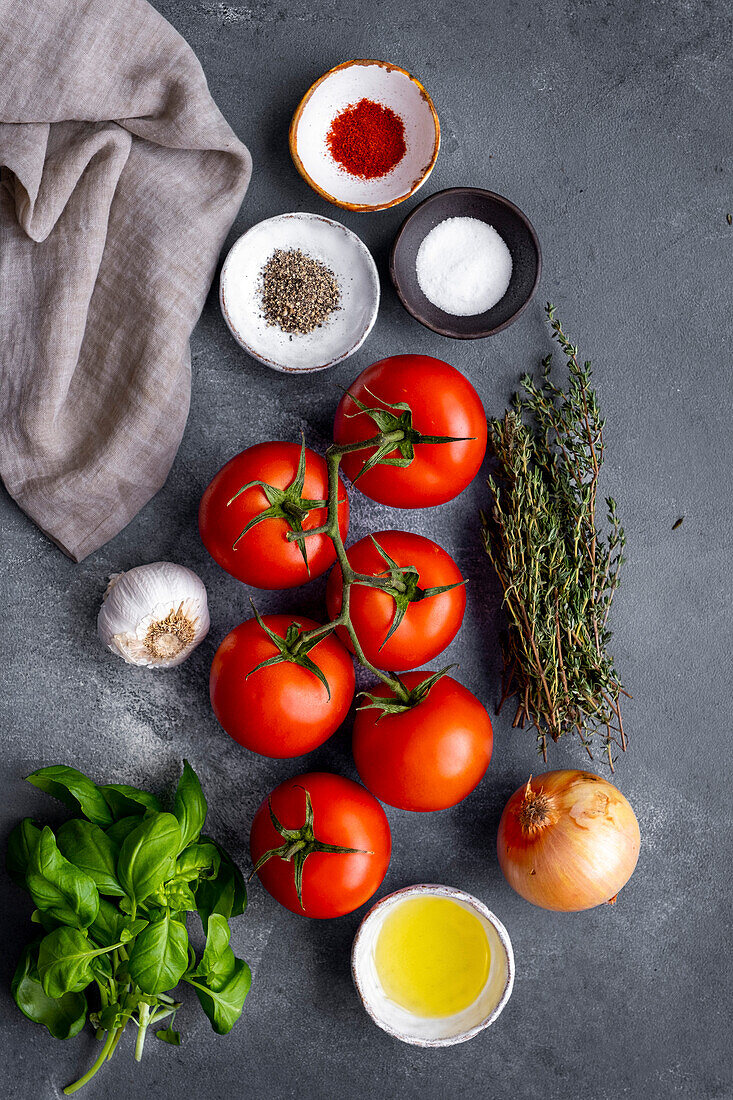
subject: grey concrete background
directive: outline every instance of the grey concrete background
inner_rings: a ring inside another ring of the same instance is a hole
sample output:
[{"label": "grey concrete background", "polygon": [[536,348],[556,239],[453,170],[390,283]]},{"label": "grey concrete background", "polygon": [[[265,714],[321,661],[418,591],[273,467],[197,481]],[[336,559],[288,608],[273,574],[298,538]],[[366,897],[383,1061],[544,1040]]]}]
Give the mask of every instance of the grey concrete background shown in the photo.
[{"label": "grey concrete background", "polygon": [[[194,522],[200,494],[215,470],[237,450],[265,438],[296,439],[302,428],[315,447],[325,448],[340,386],[381,355],[414,351],[446,358],[473,379],[491,415],[501,414],[519,376],[549,350],[541,303],[552,298],[567,329],[594,363],[609,445],[603,490],[617,497],[628,536],[628,563],[613,617],[616,661],[635,700],[625,708],[631,749],[617,767],[617,781],[639,814],[643,840],[639,868],[616,906],[567,917],[538,911],[514,896],[500,875],[493,849],[498,818],[507,796],[538,766],[531,734],[512,731],[508,712],[495,722],[495,754],[484,782],[460,807],[430,817],[390,811],[395,853],[381,892],[424,880],[459,885],[483,898],[509,927],[518,961],[515,993],[498,1024],[466,1046],[428,1053],[401,1045],[375,1029],[359,1007],[349,977],[349,946],[361,914],[315,924],[287,913],[253,883],[249,911],[234,927],[235,949],[253,963],[254,985],[242,1020],[228,1038],[216,1038],[191,996],[179,1017],[185,1044],[177,1050],[152,1041],[139,1068],[127,1038],[88,1097],[320,1098],[555,1100],[709,1100],[733,1096],[730,1054],[731,481],[730,268],[730,26],[724,1],[448,3],[444,0],[397,5],[384,0],[232,4],[193,0],[157,0],[157,7],[195,47],[222,111],[255,157],[254,179],[229,240],[263,217],[294,209],[335,215],[360,234],[375,254],[383,280],[383,304],[376,327],[362,352],[328,374],[300,379],[276,375],[247,358],[229,337],[212,293],[193,339],[193,401],[186,436],[166,486],[121,535],[81,565],[72,564],[2,495],[2,836],[25,813],[60,820],[59,808],[20,780],[43,763],[69,762],[99,778],[171,787],[184,754],[200,769],[211,804],[210,828],[246,867],[249,823],[256,805],[277,781],[313,766],[353,775],[348,726],[303,763],[254,759],[218,729],[207,700],[207,670],[218,641],[247,614],[247,590],[207,559]],[[387,251],[400,222],[417,200],[377,216],[345,215],[322,202],[298,177],[287,155],[287,125],[295,104],[314,78],[345,57],[392,59],[420,75],[435,100],[443,128],[443,150],[424,195],[449,185],[477,184],[509,196],[529,214],[541,238],[546,266],[537,300],[514,327],[483,343],[451,343],[426,331],[402,310],[386,278]],[[128,668],[98,646],[93,626],[108,573],[157,558],[183,562],[199,572],[209,588],[213,626],[208,640],[182,669],[162,675]],[[436,511],[394,514],[353,493],[353,537],[389,524],[423,532],[447,547],[470,577],[470,603],[463,630],[448,655],[461,663],[459,677],[491,707],[497,698],[499,599],[478,540],[477,511],[487,494],[481,477],[461,498]],[[95,1055],[90,1033],[62,1045],[19,1015],[7,991],[17,952],[28,931],[23,897],[4,877],[0,964],[1,1096],[44,1100],[86,1068]],[[259,596],[259,607],[322,614],[322,581],[300,591]],[[553,748],[551,766],[584,765],[577,744]]]}]

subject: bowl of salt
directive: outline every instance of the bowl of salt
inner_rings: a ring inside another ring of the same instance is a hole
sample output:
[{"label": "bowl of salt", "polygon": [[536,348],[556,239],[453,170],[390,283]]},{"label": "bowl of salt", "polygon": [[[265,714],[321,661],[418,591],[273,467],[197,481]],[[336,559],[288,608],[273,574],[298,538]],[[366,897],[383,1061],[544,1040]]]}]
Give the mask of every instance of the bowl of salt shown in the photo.
[{"label": "bowl of salt", "polygon": [[404,221],[394,241],[390,257],[390,274],[397,293],[405,309],[422,324],[441,335],[458,339],[482,338],[497,333],[516,320],[532,298],[541,275],[541,251],[536,232],[526,215],[511,201],[491,191],[469,186],[440,191],[421,202]]}]

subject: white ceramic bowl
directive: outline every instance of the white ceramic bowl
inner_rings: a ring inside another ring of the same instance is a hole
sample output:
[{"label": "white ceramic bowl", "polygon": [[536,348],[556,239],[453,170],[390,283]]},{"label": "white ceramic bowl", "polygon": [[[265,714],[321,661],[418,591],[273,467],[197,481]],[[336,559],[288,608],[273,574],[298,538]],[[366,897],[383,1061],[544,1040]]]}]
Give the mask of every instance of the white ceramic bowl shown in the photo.
[{"label": "white ceramic bowl", "polygon": [[[466,892],[442,885],[421,884],[399,890],[380,900],[365,916],[357,932],[352,949],[352,976],[362,1004],[375,1023],[386,1032],[404,1042],[425,1047],[443,1047],[467,1041],[494,1022],[502,1011],[512,992],[515,970],[512,946],[506,928],[483,903]],[[417,1016],[388,999],[379,982],[374,959],[375,944],[385,918],[394,907],[408,898],[434,896],[450,898],[474,914],[482,922],[491,950],[490,970],[485,986],[474,1003],[461,1012],[449,1017],[431,1018]]]},{"label": "white ceramic bowl", "polygon": [[[290,128],[290,151],[297,169],[313,189],[324,198],[340,207],[355,211],[375,211],[393,206],[414,194],[430,175],[438,155],[440,143],[440,126],[432,100],[420,83],[405,70],[385,62],[372,60],[354,60],[345,62],[326,73],[310,88],[296,109]],[[333,119],[346,107],[364,98],[373,100],[391,108],[402,118],[405,130],[406,153],[392,171],[379,178],[363,179],[350,174],[338,166],[330,154],[326,139]]]},{"label": "white ceramic bowl", "polygon": [[[330,367],[351,355],[361,347],[376,320],[380,296],[379,278],[373,258],[361,239],[339,222],[310,213],[290,213],[276,216],[256,224],[235,242],[225,260],[220,276],[220,303],[224,318],[234,338],[252,357],[276,370],[293,373],[312,372]],[[264,265],[276,249],[297,249],[324,263],[333,271],[340,289],[341,304],[320,327],[307,334],[289,335],[275,325],[268,325],[261,312],[260,274]]]}]

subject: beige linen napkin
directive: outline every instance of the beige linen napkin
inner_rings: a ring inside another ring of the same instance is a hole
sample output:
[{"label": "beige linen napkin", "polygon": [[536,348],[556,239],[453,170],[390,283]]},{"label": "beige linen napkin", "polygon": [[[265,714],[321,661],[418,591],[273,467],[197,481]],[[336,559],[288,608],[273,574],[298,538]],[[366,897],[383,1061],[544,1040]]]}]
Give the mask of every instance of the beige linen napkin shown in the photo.
[{"label": "beige linen napkin", "polygon": [[217,110],[196,57],[176,31],[143,0],[0,0],[0,476],[19,506],[70,556],[79,561],[120,531],[162,485],[173,462],[185,426],[190,396],[190,333],[200,313],[223,241],[239,208],[251,175],[251,158]]}]

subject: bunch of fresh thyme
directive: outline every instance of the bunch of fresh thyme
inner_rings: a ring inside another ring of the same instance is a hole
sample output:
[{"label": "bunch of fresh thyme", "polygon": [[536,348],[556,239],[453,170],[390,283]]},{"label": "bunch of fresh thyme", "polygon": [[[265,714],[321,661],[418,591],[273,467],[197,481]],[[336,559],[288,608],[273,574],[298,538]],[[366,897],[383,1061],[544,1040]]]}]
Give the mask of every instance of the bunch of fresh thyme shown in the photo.
[{"label": "bunch of fresh thyme", "polygon": [[613,746],[627,748],[620,710],[620,696],[625,694],[607,649],[611,635],[606,626],[613,595],[618,585],[625,539],[612,498],[606,499],[610,529],[605,540],[596,528],[596,494],[603,457],[603,422],[592,388],[590,362],[579,365],[577,348],[570,343],[549,303],[545,309],[554,334],[567,359],[570,378],[567,393],[550,380],[551,354],[542,361],[542,383],[536,384],[528,374],[521,378],[524,393],[516,396],[503,418],[490,422],[490,445],[498,467],[489,482],[494,504],[482,518],[484,543],[502,585],[509,630],[504,641],[504,678],[500,708],[512,693],[519,697],[514,726],[535,725],[542,757],[547,758],[547,738],[557,741],[564,733],[576,733],[592,758],[593,739],[600,736],[607,761],[613,771]]}]

